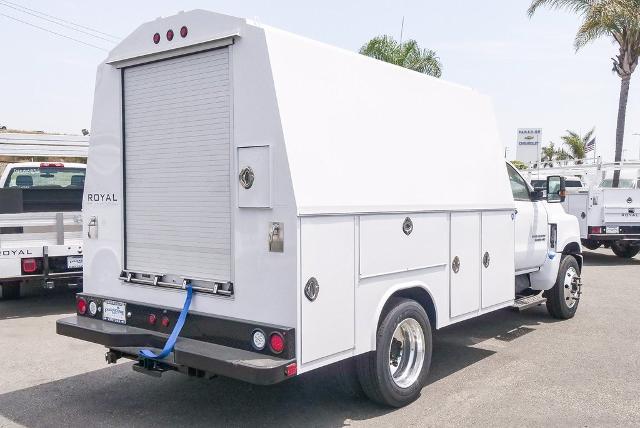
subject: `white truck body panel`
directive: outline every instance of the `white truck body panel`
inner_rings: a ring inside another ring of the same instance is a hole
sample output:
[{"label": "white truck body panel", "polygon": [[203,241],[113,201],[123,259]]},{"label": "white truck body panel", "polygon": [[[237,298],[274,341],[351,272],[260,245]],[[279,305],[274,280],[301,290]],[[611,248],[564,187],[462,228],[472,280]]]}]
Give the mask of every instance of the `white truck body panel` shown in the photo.
[{"label": "white truck body panel", "polygon": [[[233,297],[196,293],[190,307],[194,312],[295,328],[298,373],[374,349],[377,321],[387,299],[396,291],[411,288],[423,290],[434,301],[436,328],[512,304],[514,297],[514,204],[490,101],[472,90],[245,20],[202,11],[192,11],[144,24],[114,49],[98,71],[84,206],[86,236],[92,218],[97,224],[94,237],[85,241],[85,293],[170,308],[182,307],[184,291],[124,282],[118,278],[123,269],[150,271],[165,277],[233,281]],[[188,25],[190,36],[153,44],[151,35]],[[270,251],[268,235],[278,223],[284,251]],[[247,189],[239,184],[239,174],[249,165],[255,174],[254,185]],[[313,302],[304,295],[305,285],[312,276],[319,282],[319,294]],[[134,82],[145,89],[128,88],[127,78],[137,71],[151,74]],[[183,77],[182,66],[203,60],[204,80],[195,79],[200,72],[188,67]],[[177,100],[171,109],[164,109],[165,98]],[[451,271],[454,258],[461,260],[459,272]],[[190,176],[194,185],[174,184]],[[483,266],[484,252],[490,253],[490,264]],[[409,234],[404,227],[407,218],[413,223]],[[136,103],[150,107],[136,111]],[[473,143],[467,137],[473,129]]]}]

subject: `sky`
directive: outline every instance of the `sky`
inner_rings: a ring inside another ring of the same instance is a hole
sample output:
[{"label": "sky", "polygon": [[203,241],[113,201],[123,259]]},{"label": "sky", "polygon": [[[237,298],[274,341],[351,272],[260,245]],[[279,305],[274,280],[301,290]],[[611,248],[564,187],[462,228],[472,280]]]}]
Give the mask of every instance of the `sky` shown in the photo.
[{"label": "sky", "polygon": [[[15,128],[78,134],[82,128],[90,128],[96,67],[107,56],[104,51],[53,35],[1,15],[8,15],[108,49],[114,44],[71,31],[7,7],[7,1],[124,38],[142,23],[183,10],[204,9],[248,18],[356,52],[368,39],[386,33],[399,39],[402,20],[404,16],[404,39],[416,39],[422,47],[435,50],[443,64],[443,79],[471,87],[491,97],[493,101],[503,146],[507,148],[507,158],[514,159],[518,128],[533,127],[542,128],[544,143],[561,143],[560,137],[568,129],[583,133],[596,127],[597,153],[607,160],[613,159],[620,79],[611,72],[611,59],[616,53],[615,46],[608,40],[598,41],[575,53],[572,43],[580,18],[567,12],[541,10],[531,19],[526,15],[529,0],[452,0],[448,1],[414,0],[326,0],[320,1],[282,0],[152,0],[111,0],[107,1],[79,0],[0,0],[0,125]],[[625,140],[625,157],[637,159],[640,155],[640,132],[640,77],[635,76],[631,83]]]}]

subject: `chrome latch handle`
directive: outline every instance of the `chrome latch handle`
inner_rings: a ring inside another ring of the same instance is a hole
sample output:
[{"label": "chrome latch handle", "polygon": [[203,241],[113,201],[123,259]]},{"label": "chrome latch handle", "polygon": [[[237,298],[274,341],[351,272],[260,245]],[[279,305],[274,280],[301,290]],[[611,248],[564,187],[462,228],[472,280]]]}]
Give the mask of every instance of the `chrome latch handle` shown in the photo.
[{"label": "chrome latch handle", "polygon": [[89,221],[87,235],[89,239],[97,239],[98,235],[98,221],[96,216],[92,216]]}]

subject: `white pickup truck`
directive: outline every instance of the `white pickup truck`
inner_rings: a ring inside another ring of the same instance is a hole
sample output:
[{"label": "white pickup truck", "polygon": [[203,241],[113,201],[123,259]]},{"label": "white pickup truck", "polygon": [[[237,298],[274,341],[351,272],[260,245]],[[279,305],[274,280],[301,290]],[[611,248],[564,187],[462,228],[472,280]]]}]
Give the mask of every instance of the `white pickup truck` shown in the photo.
[{"label": "white pickup truck", "polygon": [[432,330],[514,305],[521,308],[546,302],[550,315],[564,320],[574,316],[580,299],[582,258],[577,220],[562,210],[562,178],[549,176],[547,197],[532,188],[504,158],[490,100],[477,91],[243,19],[197,10],[147,22],[122,41],[98,68],[84,203],[84,291],[77,295],[77,314],[57,321],[57,333],[106,346],[106,362],[132,358],[135,371],[156,376],[170,370],[201,378],[218,374],[258,384],[273,384],[330,364],[355,365],[361,387],[371,399],[389,406],[403,406],[418,397],[428,375],[433,345]]},{"label": "white pickup truck", "polygon": [[49,288],[59,285],[79,287],[81,283],[83,262],[82,249],[82,230],[81,207],[86,165],[55,162],[29,162],[8,164],[0,178],[0,289],[2,298],[16,298],[20,296],[22,286],[37,283]]}]

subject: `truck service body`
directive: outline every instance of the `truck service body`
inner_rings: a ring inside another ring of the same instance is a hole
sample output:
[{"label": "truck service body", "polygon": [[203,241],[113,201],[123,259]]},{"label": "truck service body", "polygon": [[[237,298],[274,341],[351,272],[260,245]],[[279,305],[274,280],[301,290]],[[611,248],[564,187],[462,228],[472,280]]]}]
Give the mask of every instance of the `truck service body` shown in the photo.
[{"label": "truck service body", "polygon": [[81,204],[86,166],[82,164],[55,162],[24,162],[8,164],[0,178],[0,287],[3,298],[15,298],[20,296],[21,286],[27,283],[39,283],[48,288],[59,285],[79,286],[82,279],[82,233]]},{"label": "truck service body", "polygon": [[[124,356],[138,361],[134,369],[151,374],[173,369],[193,375],[218,374],[266,385],[336,362],[354,363],[365,392],[376,401],[397,407],[417,398],[430,364],[432,327],[439,328],[514,304],[518,298],[544,292],[555,316],[572,317],[579,299],[580,243],[576,218],[566,215],[559,204],[547,204],[503,158],[490,101],[475,91],[243,19],[196,10],[145,23],[116,47],[98,70],[84,206],[84,292],[78,295],[78,315],[57,321],[58,333],[106,345],[108,363]],[[188,306],[187,322],[165,358],[144,358],[143,348],[161,349]],[[479,179],[468,180],[470,168]]]},{"label": "truck service body", "polygon": [[[626,161],[622,163],[603,163],[599,159],[593,162],[585,161],[581,164],[558,165],[547,168],[529,170],[527,175],[534,176],[557,174],[579,174],[586,183],[582,188],[571,189],[567,186],[566,199],[562,204],[566,212],[578,218],[583,246],[593,250],[601,246],[610,247],[617,256],[625,258],[633,257],[640,252],[640,161]],[[619,170],[621,175],[619,187],[612,188],[612,178],[614,170]]]}]

